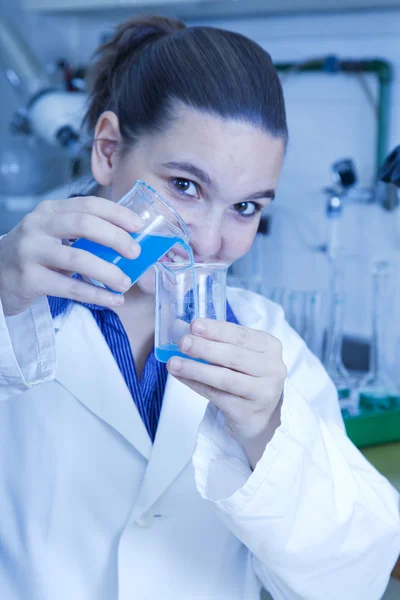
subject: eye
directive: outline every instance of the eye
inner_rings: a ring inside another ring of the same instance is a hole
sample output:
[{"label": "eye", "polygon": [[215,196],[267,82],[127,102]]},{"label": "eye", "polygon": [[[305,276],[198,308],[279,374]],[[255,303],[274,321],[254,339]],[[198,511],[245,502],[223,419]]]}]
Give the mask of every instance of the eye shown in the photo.
[{"label": "eye", "polygon": [[182,178],[173,178],[172,182],[174,186],[180,193],[193,197],[198,197],[198,188],[197,184],[192,181]]},{"label": "eye", "polygon": [[235,211],[239,214],[244,217],[249,217],[253,216],[262,210],[262,206],[254,202],[249,202],[245,201],[235,204],[234,207]]}]

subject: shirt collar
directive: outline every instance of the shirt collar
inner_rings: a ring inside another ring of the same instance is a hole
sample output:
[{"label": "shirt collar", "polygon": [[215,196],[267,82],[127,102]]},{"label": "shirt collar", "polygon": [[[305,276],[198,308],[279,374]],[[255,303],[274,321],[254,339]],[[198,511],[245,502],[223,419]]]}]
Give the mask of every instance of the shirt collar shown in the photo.
[{"label": "shirt collar", "polygon": [[[55,297],[53,296],[48,296],[48,300],[52,317],[54,319],[65,312],[69,306],[73,301],[69,299]],[[239,323],[228,301],[226,307],[226,320],[232,323],[239,324]],[[108,310],[107,307],[86,303],[79,303],[89,309],[92,312],[97,311]]]}]

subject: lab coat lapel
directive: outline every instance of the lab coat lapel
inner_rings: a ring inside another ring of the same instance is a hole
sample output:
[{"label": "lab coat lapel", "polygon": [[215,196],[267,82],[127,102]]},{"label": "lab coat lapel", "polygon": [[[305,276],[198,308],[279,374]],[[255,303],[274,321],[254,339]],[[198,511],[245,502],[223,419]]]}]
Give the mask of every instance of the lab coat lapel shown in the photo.
[{"label": "lab coat lapel", "polygon": [[199,426],[204,416],[207,404],[207,400],[171,376],[168,376],[160,418],[151,456],[146,472],[141,490],[134,509],[135,514],[141,514],[150,508],[179,474],[191,459],[195,448]]},{"label": "lab coat lapel", "polygon": [[[174,480],[191,459],[195,448],[199,428],[207,406],[207,400],[171,376],[168,376],[158,428],[151,456],[140,492],[132,516],[132,520],[149,509],[157,500]],[[248,300],[244,303],[241,296],[243,292],[235,289],[228,289],[228,298],[230,305],[240,324],[259,329],[266,329],[268,325],[268,319],[258,302],[266,302],[255,295],[250,307]]]},{"label": "lab coat lapel", "polygon": [[151,454],[152,443],[129,391],[107,344],[92,315],[83,306],[75,305],[72,309],[66,321],[56,334],[57,369],[56,380],[97,416],[112,427],[134,446],[147,460]]},{"label": "lab coat lapel", "polygon": [[251,302],[249,302],[248,292],[239,288],[227,288],[227,299],[240,325],[266,331],[270,330],[273,326],[272,321],[270,324],[270,316],[265,306],[266,299],[261,296],[254,294],[253,298],[251,298]]}]

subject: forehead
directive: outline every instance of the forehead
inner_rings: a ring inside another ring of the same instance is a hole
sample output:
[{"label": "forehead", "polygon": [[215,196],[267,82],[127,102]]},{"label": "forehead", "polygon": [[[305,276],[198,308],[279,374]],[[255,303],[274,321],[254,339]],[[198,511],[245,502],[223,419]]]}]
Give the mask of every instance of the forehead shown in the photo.
[{"label": "forehead", "polygon": [[152,160],[156,161],[167,162],[172,160],[190,162],[206,171],[213,180],[223,178],[235,178],[236,183],[254,180],[276,186],[283,160],[285,149],[283,140],[272,136],[260,127],[251,124],[245,121],[224,118],[190,108],[179,108],[163,132],[152,135],[147,141],[150,145]]}]

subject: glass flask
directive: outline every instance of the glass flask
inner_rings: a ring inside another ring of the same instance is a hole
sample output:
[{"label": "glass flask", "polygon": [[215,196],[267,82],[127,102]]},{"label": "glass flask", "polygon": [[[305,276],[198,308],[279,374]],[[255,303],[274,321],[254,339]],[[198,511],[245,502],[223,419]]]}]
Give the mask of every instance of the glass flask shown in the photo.
[{"label": "glass flask", "polygon": [[397,407],[400,401],[398,387],[389,374],[389,368],[387,358],[387,348],[389,328],[392,320],[391,313],[393,296],[394,268],[390,261],[380,260],[374,263],[372,271],[372,335],[370,353],[370,363],[369,370],[358,386],[360,410],[389,409]]},{"label": "glass flask", "polygon": [[354,385],[352,377],[344,365],[342,359],[343,327],[345,304],[345,294],[341,292],[334,292],[331,301],[331,306],[326,339],[324,365],[329,375],[337,389],[340,404],[349,408],[349,404],[351,400],[351,393]]}]

